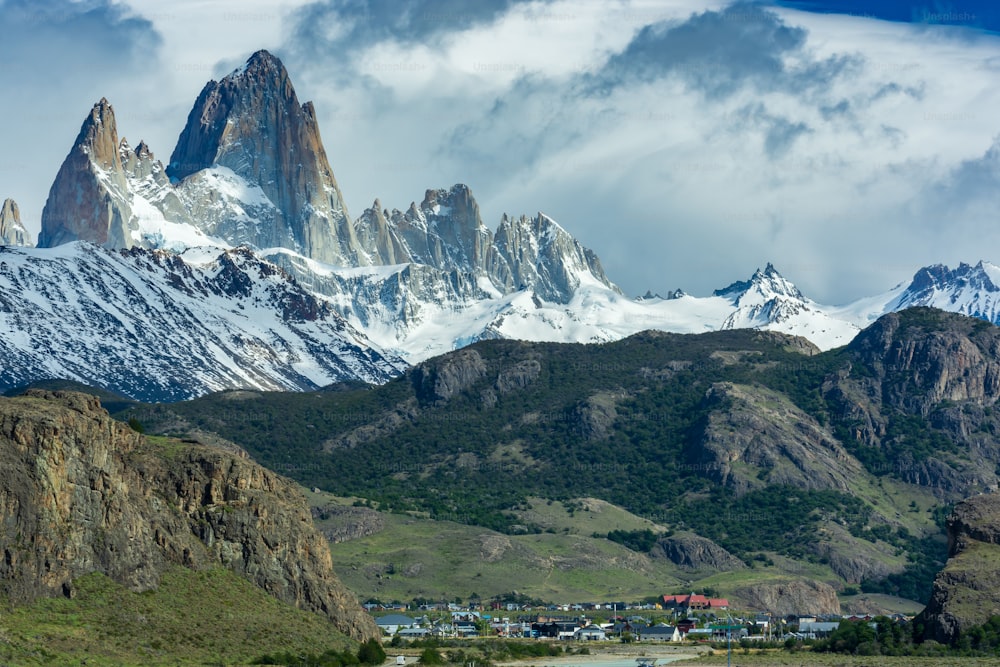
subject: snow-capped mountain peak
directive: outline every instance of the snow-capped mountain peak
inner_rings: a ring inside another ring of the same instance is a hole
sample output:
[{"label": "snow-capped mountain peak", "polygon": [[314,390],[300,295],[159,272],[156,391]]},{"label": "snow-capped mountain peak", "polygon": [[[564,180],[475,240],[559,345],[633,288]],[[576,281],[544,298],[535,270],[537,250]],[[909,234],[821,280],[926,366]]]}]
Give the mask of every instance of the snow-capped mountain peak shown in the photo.
[{"label": "snow-capped mountain peak", "polygon": [[973,266],[962,262],[955,270],[941,264],[924,267],[916,272],[912,280],[885,309],[896,310],[913,306],[931,306],[987,320],[994,323],[1000,323],[1000,266],[984,261],[980,261]]},{"label": "snow-capped mountain peak", "polygon": [[[502,215],[494,232],[485,222],[468,185],[429,189],[402,210],[384,207],[380,200],[351,221],[323,148],[312,103],[299,104],[285,67],[271,53],[259,51],[226,77],[203,87],[166,168],[143,141],[135,147],[118,137],[113,108],[104,97],[92,107],[53,184],[43,214],[39,250],[4,250],[0,262],[0,351],[9,361],[0,385],[58,376],[101,384],[134,396],[170,399],[228,387],[307,388],[348,377],[381,383],[410,363],[480,340],[499,337],[566,342],[605,342],[648,328],[687,333],[753,327],[800,335],[824,349],[846,344],[880,314],[914,305],[935,306],[1000,323],[1000,267],[986,262],[921,268],[909,284],[838,309],[811,301],[771,264],[703,298],[678,290],[631,300],[606,276],[598,258],[550,215]],[[16,206],[5,203],[0,216],[0,245],[23,242]]]},{"label": "snow-capped mountain peak", "polygon": [[735,282],[724,288],[713,291],[713,295],[731,299],[738,306],[748,306],[767,302],[775,298],[796,300],[805,302],[805,298],[801,292],[793,283],[782,276],[769,261],[763,270],[758,268],[749,280]]}]

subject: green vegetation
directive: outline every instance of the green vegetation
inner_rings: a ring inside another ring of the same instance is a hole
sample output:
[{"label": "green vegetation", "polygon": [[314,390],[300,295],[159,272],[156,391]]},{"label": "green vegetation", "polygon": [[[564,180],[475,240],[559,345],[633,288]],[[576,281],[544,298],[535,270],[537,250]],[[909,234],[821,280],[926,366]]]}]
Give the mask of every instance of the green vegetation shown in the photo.
[{"label": "green vegetation", "polygon": [[358,657],[347,651],[340,652],[329,650],[321,654],[305,653],[287,651],[266,654],[254,660],[251,664],[287,667],[347,667],[358,664]]},{"label": "green vegetation", "polygon": [[429,665],[439,665],[444,664],[445,660],[435,648],[429,647],[423,650],[418,661],[422,664]]},{"label": "green vegetation", "polygon": [[[658,536],[650,529],[644,529],[642,530],[616,530],[610,531],[605,537],[609,540],[621,544],[630,550],[642,553],[650,551],[655,544]],[[601,537],[599,534],[595,533],[593,537]]]},{"label": "green vegetation", "polygon": [[833,517],[844,517],[852,526],[863,525],[870,513],[860,499],[841,492],[831,491],[808,491],[786,486],[772,486],[736,497],[717,487],[710,492],[707,499],[684,502],[670,510],[671,524],[693,530],[725,547],[735,555],[749,559],[752,552],[761,550],[763,544],[770,551],[796,558],[808,558],[810,544],[821,521]]},{"label": "green vegetation", "polygon": [[299,610],[279,601],[232,572],[221,568],[194,572],[178,566],[167,570],[157,589],[135,594],[100,574],[89,574],[74,581],[74,598],[42,599],[24,606],[6,607],[0,621],[0,663],[105,666],[246,663],[266,653],[286,651],[298,655],[325,651],[343,652],[352,647],[352,642],[336,631],[329,621],[314,613]]},{"label": "green vegetation", "polygon": [[926,656],[947,655],[967,657],[980,656],[1000,656],[1000,616],[991,616],[985,624],[972,627],[959,634],[952,646],[945,646],[933,641],[914,641],[914,634],[919,634],[919,626],[914,633],[909,625],[895,622],[882,615],[872,622],[860,621],[842,621],[839,626],[829,637],[813,643],[812,651],[868,656],[882,655],[897,656],[921,655]]},{"label": "green vegetation", "polygon": [[896,533],[886,540],[907,552],[908,562],[903,572],[891,574],[882,579],[874,581],[862,581],[861,590],[867,593],[884,593],[919,601],[926,603],[930,598],[934,575],[941,570],[947,559],[947,541],[939,534],[933,534],[920,538],[901,533],[901,529],[897,529]]},{"label": "green vegetation", "polygon": [[[588,535],[588,512],[576,512],[576,522],[558,531],[516,535],[499,534],[480,527],[401,514],[383,514],[384,527],[374,534],[332,544],[331,552],[338,577],[363,600],[375,599],[385,602],[439,602],[457,597],[467,601],[475,592],[487,598],[519,603],[616,598],[626,600],[639,599],[665,587],[685,590],[692,575],[680,571],[664,558],[636,562],[634,554],[621,545]],[[327,528],[326,520],[317,520],[319,530]],[[312,502],[326,504],[330,500],[317,498]],[[630,516],[614,507],[616,516]]]},{"label": "green vegetation", "polygon": [[[861,343],[809,357],[795,350],[788,338],[741,329],[693,336],[646,332],[615,343],[585,346],[486,340],[469,348],[481,358],[480,370],[454,369],[457,357],[442,357],[423,364],[419,370],[377,388],[348,386],[307,394],[227,392],[179,404],[134,407],[120,416],[139,420],[150,432],[173,434],[215,433],[246,448],[259,462],[310,487],[361,499],[382,511],[480,527],[513,536],[569,530],[539,509],[538,498],[557,503],[571,516],[589,512],[577,499],[595,497],[623,508],[639,519],[634,525],[597,525],[580,535],[600,534],[641,553],[649,550],[651,535],[684,529],[709,538],[749,563],[781,563],[780,558],[821,559],[814,548],[834,531],[842,546],[862,540],[878,545],[881,560],[895,568],[906,559],[906,571],[880,582],[865,582],[864,590],[925,598],[940,555],[942,529],[929,513],[933,499],[922,464],[931,460],[968,462],[961,428],[953,428],[953,409],[975,409],[976,438],[1000,433],[1000,417],[975,406],[941,403],[924,413],[922,386],[902,370],[892,370]],[[748,420],[786,419],[805,421],[858,458],[869,474],[850,480],[851,489],[801,488],[767,481],[784,479],[780,447],[754,460],[727,460],[705,448],[709,437],[725,438],[726,432],[708,428],[733,407],[710,390],[719,383],[731,383],[753,393],[757,408],[774,414],[745,414]],[[997,334],[957,318],[920,311],[899,314],[905,328],[962,326],[985,339]],[[898,508],[896,494],[902,488],[916,509]],[[536,372],[519,377],[530,363]]]},{"label": "green vegetation", "polygon": [[374,639],[369,639],[360,646],[357,657],[361,664],[368,665],[379,665],[386,660],[386,654],[378,640]]}]

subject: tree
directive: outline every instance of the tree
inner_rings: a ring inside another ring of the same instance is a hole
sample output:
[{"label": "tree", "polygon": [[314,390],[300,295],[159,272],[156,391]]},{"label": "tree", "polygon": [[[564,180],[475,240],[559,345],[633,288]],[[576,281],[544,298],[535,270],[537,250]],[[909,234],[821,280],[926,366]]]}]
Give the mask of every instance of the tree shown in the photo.
[{"label": "tree", "polygon": [[428,647],[423,650],[419,659],[419,663],[426,665],[440,665],[444,663],[443,657],[441,655],[436,649]]},{"label": "tree", "polygon": [[378,665],[384,662],[386,658],[386,654],[380,643],[376,639],[372,638],[363,643],[360,647],[358,653],[358,658],[361,663],[367,665]]}]

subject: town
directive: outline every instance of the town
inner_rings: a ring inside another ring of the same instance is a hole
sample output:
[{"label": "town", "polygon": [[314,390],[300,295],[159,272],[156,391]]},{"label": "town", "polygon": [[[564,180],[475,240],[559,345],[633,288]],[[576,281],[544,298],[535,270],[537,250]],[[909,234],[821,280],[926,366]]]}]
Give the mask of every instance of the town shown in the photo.
[{"label": "town", "polygon": [[[828,637],[843,621],[875,623],[872,615],[777,615],[764,611],[731,610],[729,599],[693,593],[664,595],[655,602],[630,603],[614,602],[533,605],[529,603],[504,602],[499,599],[484,602],[477,600],[464,604],[454,602],[422,603],[411,609],[410,605],[369,602],[363,606],[375,617],[377,626],[396,645],[415,640],[457,638],[501,637],[585,641],[660,642],[678,643],[686,641],[709,642],[732,640],[794,643]],[[912,617],[896,614],[887,617],[894,623],[908,623]]]}]

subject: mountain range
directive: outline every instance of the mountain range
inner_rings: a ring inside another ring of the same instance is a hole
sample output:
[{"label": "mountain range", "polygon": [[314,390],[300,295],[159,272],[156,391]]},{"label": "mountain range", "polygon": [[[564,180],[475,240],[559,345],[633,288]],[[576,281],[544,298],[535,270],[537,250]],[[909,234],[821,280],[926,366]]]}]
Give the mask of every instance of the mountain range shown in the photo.
[{"label": "mountain range", "polygon": [[563,342],[609,342],[648,328],[685,333],[745,328],[769,329],[806,337],[822,350],[845,345],[882,314],[924,304],[997,322],[1000,267],[989,264],[922,267],[910,283],[841,307],[826,306],[809,299],[771,265],[704,298],[676,292],[630,299],[606,276],[598,257],[548,215],[503,215],[494,231],[484,223],[471,189],[464,184],[432,189],[403,209],[384,207],[379,200],[352,219],[324,149],[312,103],[300,103],[284,65],[267,51],[257,51],[240,68],[202,88],[166,166],[142,140],[135,147],[118,135],[113,106],[104,98],[93,106],[53,183],[43,212],[37,248],[32,248],[15,203],[7,199],[0,214],[0,345],[10,361],[0,375],[0,386],[9,387],[44,378],[61,377],[98,385],[144,400],[176,400],[228,388],[303,390],[352,379],[378,383],[425,359],[481,340],[501,338]]}]

